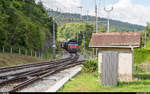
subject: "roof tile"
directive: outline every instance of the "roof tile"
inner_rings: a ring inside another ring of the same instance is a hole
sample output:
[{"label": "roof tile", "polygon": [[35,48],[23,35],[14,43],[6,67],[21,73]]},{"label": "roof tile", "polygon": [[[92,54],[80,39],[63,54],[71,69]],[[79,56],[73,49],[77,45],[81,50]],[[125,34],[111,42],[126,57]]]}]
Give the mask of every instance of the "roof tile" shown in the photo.
[{"label": "roof tile", "polygon": [[93,34],[90,42],[89,47],[95,47],[100,46],[98,47],[103,46],[140,46],[141,44],[141,32],[108,32],[110,33],[106,32],[108,33],[95,33]]}]

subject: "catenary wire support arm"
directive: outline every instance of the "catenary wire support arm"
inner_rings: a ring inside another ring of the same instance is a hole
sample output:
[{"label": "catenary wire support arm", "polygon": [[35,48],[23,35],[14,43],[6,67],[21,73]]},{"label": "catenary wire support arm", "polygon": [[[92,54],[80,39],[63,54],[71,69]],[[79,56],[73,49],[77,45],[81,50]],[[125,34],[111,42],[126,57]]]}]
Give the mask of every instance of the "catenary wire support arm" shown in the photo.
[{"label": "catenary wire support arm", "polygon": [[110,32],[110,12],[113,11],[113,7],[110,8],[112,9],[108,9],[104,8],[104,11],[107,12],[107,16],[108,14],[107,19],[107,32]]}]

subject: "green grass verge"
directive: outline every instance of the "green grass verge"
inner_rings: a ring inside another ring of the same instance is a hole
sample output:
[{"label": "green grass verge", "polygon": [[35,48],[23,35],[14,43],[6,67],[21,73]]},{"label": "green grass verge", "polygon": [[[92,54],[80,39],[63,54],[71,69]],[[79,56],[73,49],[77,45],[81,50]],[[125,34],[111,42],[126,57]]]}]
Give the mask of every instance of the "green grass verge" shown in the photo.
[{"label": "green grass verge", "polygon": [[143,48],[141,49],[135,49],[134,52],[134,63],[136,64],[140,64],[145,62],[150,63],[150,48]]},{"label": "green grass verge", "polygon": [[48,58],[47,60],[38,58],[36,57],[27,56],[15,54],[1,53],[0,54],[0,67],[9,66],[15,65],[26,64],[37,63],[41,62],[48,61]]},{"label": "green grass verge", "polygon": [[139,79],[143,79],[142,80],[130,82],[119,82],[119,86],[111,87],[104,87],[101,85],[101,81],[98,78],[97,74],[95,73],[84,73],[82,72],[81,74],[77,75],[74,79],[70,81],[66,84],[65,84],[63,88],[62,88],[57,92],[150,92],[150,74],[137,74],[134,76],[141,78]]}]

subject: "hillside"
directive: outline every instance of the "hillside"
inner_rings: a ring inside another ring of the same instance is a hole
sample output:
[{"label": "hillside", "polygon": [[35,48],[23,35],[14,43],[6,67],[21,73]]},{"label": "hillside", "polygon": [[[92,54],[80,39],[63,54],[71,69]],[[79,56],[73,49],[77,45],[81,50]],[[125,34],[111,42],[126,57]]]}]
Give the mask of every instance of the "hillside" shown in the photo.
[{"label": "hillside", "polygon": [[[131,31],[140,31],[145,29],[145,27],[140,25],[132,24],[125,22],[123,22],[115,20],[110,20],[110,28],[115,28],[117,32],[118,31],[119,32],[129,31],[133,32]],[[59,25],[60,23],[61,25],[65,23],[72,22],[80,22],[80,14],[76,14],[62,13],[54,11],[49,11],[49,15],[51,16],[53,15],[57,15],[54,17],[58,18],[56,19]],[[86,17],[88,16],[84,16],[82,17],[83,19],[84,24],[86,22],[91,23],[89,24],[94,23],[95,25],[95,18],[94,16],[90,16]],[[102,21],[103,22],[98,22],[98,25],[101,26],[105,26],[105,29],[107,24],[107,19],[105,18],[98,18],[98,21]],[[88,18],[88,22],[87,20]]]},{"label": "hillside", "polygon": [[45,9],[42,4],[42,3],[38,2],[36,5],[35,0],[0,0],[0,47],[1,49],[3,45],[5,48],[9,48],[11,47],[14,49],[19,49],[17,48],[32,50],[43,53],[49,49],[47,48],[51,49],[51,45],[49,41],[51,40],[52,36],[52,18],[49,17]]}]

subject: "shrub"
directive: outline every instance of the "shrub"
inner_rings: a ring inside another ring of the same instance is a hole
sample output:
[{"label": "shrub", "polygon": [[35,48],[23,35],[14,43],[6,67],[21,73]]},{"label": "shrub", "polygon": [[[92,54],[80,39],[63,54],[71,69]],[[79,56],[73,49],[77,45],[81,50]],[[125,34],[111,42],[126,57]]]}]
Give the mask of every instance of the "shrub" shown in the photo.
[{"label": "shrub", "polygon": [[89,72],[87,73],[91,72],[95,72],[98,68],[98,59],[96,58],[92,59],[90,59],[85,62],[83,68],[82,67],[83,72]]}]

